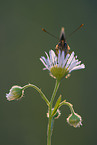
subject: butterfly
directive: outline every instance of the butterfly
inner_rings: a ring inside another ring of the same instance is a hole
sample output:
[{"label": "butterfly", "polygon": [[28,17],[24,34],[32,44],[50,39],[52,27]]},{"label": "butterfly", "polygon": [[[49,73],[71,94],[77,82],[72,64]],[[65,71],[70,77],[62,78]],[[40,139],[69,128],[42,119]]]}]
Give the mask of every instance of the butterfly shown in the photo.
[{"label": "butterfly", "polygon": [[[59,50],[66,52],[65,53],[66,56],[69,52],[70,48],[66,41],[66,35],[65,37],[64,27],[61,28],[60,38],[58,43],[55,48],[56,54],[57,56],[59,52]],[[77,28],[70,34],[67,36],[69,37],[83,26],[85,24],[82,24]],[[47,31],[43,28],[42,29],[43,31],[47,33],[53,37],[58,39],[56,36]]]}]

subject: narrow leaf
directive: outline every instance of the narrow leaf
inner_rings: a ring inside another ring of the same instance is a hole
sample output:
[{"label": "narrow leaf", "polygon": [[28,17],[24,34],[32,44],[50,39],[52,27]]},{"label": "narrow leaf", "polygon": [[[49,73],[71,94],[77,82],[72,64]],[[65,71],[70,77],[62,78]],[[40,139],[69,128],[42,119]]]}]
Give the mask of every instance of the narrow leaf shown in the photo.
[{"label": "narrow leaf", "polygon": [[55,115],[58,108],[60,104],[61,100],[61,94],[58,99],[52,112],[52,116],[54,116]]}]

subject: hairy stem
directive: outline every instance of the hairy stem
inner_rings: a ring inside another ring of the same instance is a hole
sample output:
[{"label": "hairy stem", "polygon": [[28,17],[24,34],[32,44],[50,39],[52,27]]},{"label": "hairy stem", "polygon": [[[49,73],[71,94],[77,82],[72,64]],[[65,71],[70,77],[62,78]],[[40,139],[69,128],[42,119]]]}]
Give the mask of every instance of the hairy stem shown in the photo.
[{"label": "hairy stem", "polygon": [[21,88],[24,89],[25,89],[29,87],[32,87],[37,90],[40,94],[42,98],[46,103],[49,107],[49,105],[50,103],[44,94],[41,90],[42,89],[40,89],[36,86],[32,84],[27,84],[29,85],[25,85],[25,86]]},{"label": "hairy stem", "polygon": [[67,105],[70,109],[72,114],[73,113],[74,113],[73,105],[71,103],[64,101],[60,103],[59,108],[64,105]]},{"label": "hairy stem", "polygon": [[49,117],[48,124],[47,137],[47,145],[51,145],[51,140],[52,128],[51,130],[52,118],[51,114],[52,112],[52,107],[55,96],[59,86],[59,81],[56,80],[55,88],[54,89],[51,99],[49,107]]}]

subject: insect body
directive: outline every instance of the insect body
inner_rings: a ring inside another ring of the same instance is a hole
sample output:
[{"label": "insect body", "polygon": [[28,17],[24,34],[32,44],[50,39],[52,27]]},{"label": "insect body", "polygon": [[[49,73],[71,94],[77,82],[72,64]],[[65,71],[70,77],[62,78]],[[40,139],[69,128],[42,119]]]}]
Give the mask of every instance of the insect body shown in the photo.
[{"label": "insect body", "polygon": [[60,50],[65,52],[65,54],[69,53],[70,48],[66,42],[66,39],[64,31],[64,27],[62,27],[60,35],[60,39],[58,44],[57,44],[55,49],[56,51],[56,55],[58,55],[59,51]]}]

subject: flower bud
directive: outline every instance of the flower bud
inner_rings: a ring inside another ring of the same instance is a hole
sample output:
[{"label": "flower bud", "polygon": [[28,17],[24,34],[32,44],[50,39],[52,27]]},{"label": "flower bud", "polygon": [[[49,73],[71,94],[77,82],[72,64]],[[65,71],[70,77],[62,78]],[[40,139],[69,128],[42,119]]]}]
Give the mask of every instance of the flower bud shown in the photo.
[{"label": "flower bud", "polygon": [[57,111],[55,115],[54,116],[53,115],[54,119],[58,119],[59,118],[61,114],[59,109],[57,109]]},{"label": "flower bud", "polygon": [[18,86],[13,86],[10,90],[9,94],[6,94],[6,97],[8,101],[17,100],[23,97],[24,93],[24,89],[23,91],[22,87]]},{"label": "flower bud", "polygon": [[[53,119],[58,119],[61,114],[59,109],[58,108],[54,116],[53,115]],[[49,113],[47,113],[47,117],[49,118]],[[54,107],[52,110],[53,112]]]},{"label": "flower bud", "polygon": [[71,115],[67,118],[67,122],[72,126],[76,128],[76,127],[80,127],[80,124],[82,127],[82,122],[81,124],[82,120],[81,116],[76,113],[72,113],[74,114],[69,114]]}]

